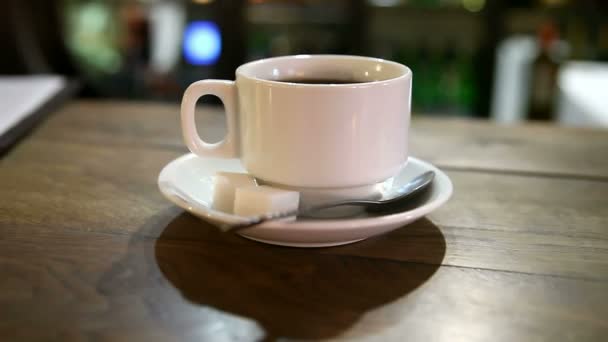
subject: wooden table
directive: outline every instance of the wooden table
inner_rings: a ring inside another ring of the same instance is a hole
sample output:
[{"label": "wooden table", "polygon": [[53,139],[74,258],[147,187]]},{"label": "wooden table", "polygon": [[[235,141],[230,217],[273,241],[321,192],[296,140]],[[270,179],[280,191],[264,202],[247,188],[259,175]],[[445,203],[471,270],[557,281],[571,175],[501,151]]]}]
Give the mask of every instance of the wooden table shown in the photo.
[{"label": "wooden table", "polygon": [[[186,151],[181,139],[176,105],[104,102],[73,102],[61,109],[0,161],[0,340],[121,341],[249,341],[263,338],[316,339],[334,338],[391,341],[507,341],[608,340],[608,132],[539,125],[504,127],[478,121],[416,118],[412,124],[411,152],[445,169],[456,186],[454,196],[445,206],[413,224],[380,237],[341,247],[305,250],[264,245],[219,232],[166,201],[157,190],[156,179],[161,167]],[[220,139],[222,118],[216,111],[201,118],[206,137]]]}]

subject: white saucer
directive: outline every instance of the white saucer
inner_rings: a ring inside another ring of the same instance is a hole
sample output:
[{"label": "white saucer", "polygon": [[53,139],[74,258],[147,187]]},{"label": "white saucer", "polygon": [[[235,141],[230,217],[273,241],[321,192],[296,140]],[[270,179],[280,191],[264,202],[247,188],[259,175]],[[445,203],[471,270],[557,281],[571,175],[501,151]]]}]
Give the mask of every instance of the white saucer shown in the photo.
[{"label": "white saucer", "polygon": [[[297,247],[326,247],[351,243],[393,230],[408,224],[436,209],[448,200],[453,190],[452,183],[445,173],[429,163],[410,157],[407,165],[394,179],[392,187],[386,189],[387,193],[407,182],[417,175],[429,170],[435,171],[436,175],[432,186],[424,201],[412,209],[397,213],[385,215],[363,213],[355,218],[341,219],[316,219],[289,221],[270,221],[238,233],[244,237],[269,244]],[[211,209],[214,176],[219,171],[245,172],[238,159],[229,159],[201,158],[192,154],[188,154],[174,160],[164,167],[159,176],[158,183],[161,192],[172,202],[204,220],[213,223],[237,223],[243,219],[240,217]]]}]

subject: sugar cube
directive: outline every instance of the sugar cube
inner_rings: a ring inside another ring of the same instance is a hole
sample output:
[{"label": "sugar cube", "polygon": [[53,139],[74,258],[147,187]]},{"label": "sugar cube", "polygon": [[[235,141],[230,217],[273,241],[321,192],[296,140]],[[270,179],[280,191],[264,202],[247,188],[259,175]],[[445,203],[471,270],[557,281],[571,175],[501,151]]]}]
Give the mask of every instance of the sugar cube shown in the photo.
[{"label": "sugar cube", "polygon": [[241,216],[254,216],[277,212],[282,212],[296,210],[299,204],[299,192],[284,190],[267,186],[262,186],[252,187],[250,186],[237,188],[235,196],[234,213]]},{"label": "sugar cube", "polygon": [[256,179],[249,175],[244,173],[222,172],[218,172],[215,176],[214,183],[212,208],[221,211],[228,213],[233,213],[236,189],[240,187],[257,186]]}]

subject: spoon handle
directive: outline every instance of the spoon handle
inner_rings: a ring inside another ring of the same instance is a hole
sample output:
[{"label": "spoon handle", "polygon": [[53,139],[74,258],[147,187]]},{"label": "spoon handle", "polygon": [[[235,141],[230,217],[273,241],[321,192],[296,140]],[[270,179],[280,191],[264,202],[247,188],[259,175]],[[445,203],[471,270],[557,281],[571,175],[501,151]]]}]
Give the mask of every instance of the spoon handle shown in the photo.
[{"label": "spoon handle", "polygon": [[298,210],[294,210],[281,212],[277,212],[251,217],[247,217],[247,220],[236,224],[225,224],[220,226],[220,229],[224,232],[232,231],[233,232],[248,228],[266,222],[266,221],[277,220],[290,217],[312,214],[318,211],[346,205],[359,206],[364,206],[364,207],[377,204],[377,201],[365,200],[346,200],[344,201],[336,202],[318,205]]},{"label": "spoon handle", "polygon": [[369,211],[375,211],[380,212],[384,209],[389,209],[403,205],[404,201],[409,201],[413,195],[418,194],[430,184],[434,178],[434,171],[428,171],[418,176],[397,191],[391,198],[378,201],[374,200],[366,200],[362,199],[346,200],[314,206],[298,210],[271,213],[252,217],[247,217],[244,221],[234,224],[224,224],[219,227],[223,232],[233,231],[237,231],[257,225],[267,221],[280,219],[289,217],[309,215],[318,211],[346,205],[353,206],[363,206]]}]

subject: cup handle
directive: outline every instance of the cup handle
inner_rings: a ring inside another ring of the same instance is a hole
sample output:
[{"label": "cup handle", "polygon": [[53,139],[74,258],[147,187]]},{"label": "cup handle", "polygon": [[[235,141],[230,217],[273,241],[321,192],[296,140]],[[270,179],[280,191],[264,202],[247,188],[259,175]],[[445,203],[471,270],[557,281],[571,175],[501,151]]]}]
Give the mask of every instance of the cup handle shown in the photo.
[{"label": "cup handle", "polygon": [[[199,156],[204,157],[234,158],[239,156],[239,146],[237,126],[236,102],[237,98],[236,86],[234,81],[218,80],[208,79],[210,80],[203,80],[192,83],[186,90],[182,99],[181,108],[181,123],[184,141],[191,152]],[[197,100],[204,95],[216,95],[223,103],[226,115],[227,125],[227,131],[226,135],[222,141],[215,143],[208,143],[201,139],[197,131],[195,121],[195,108]]]}]

